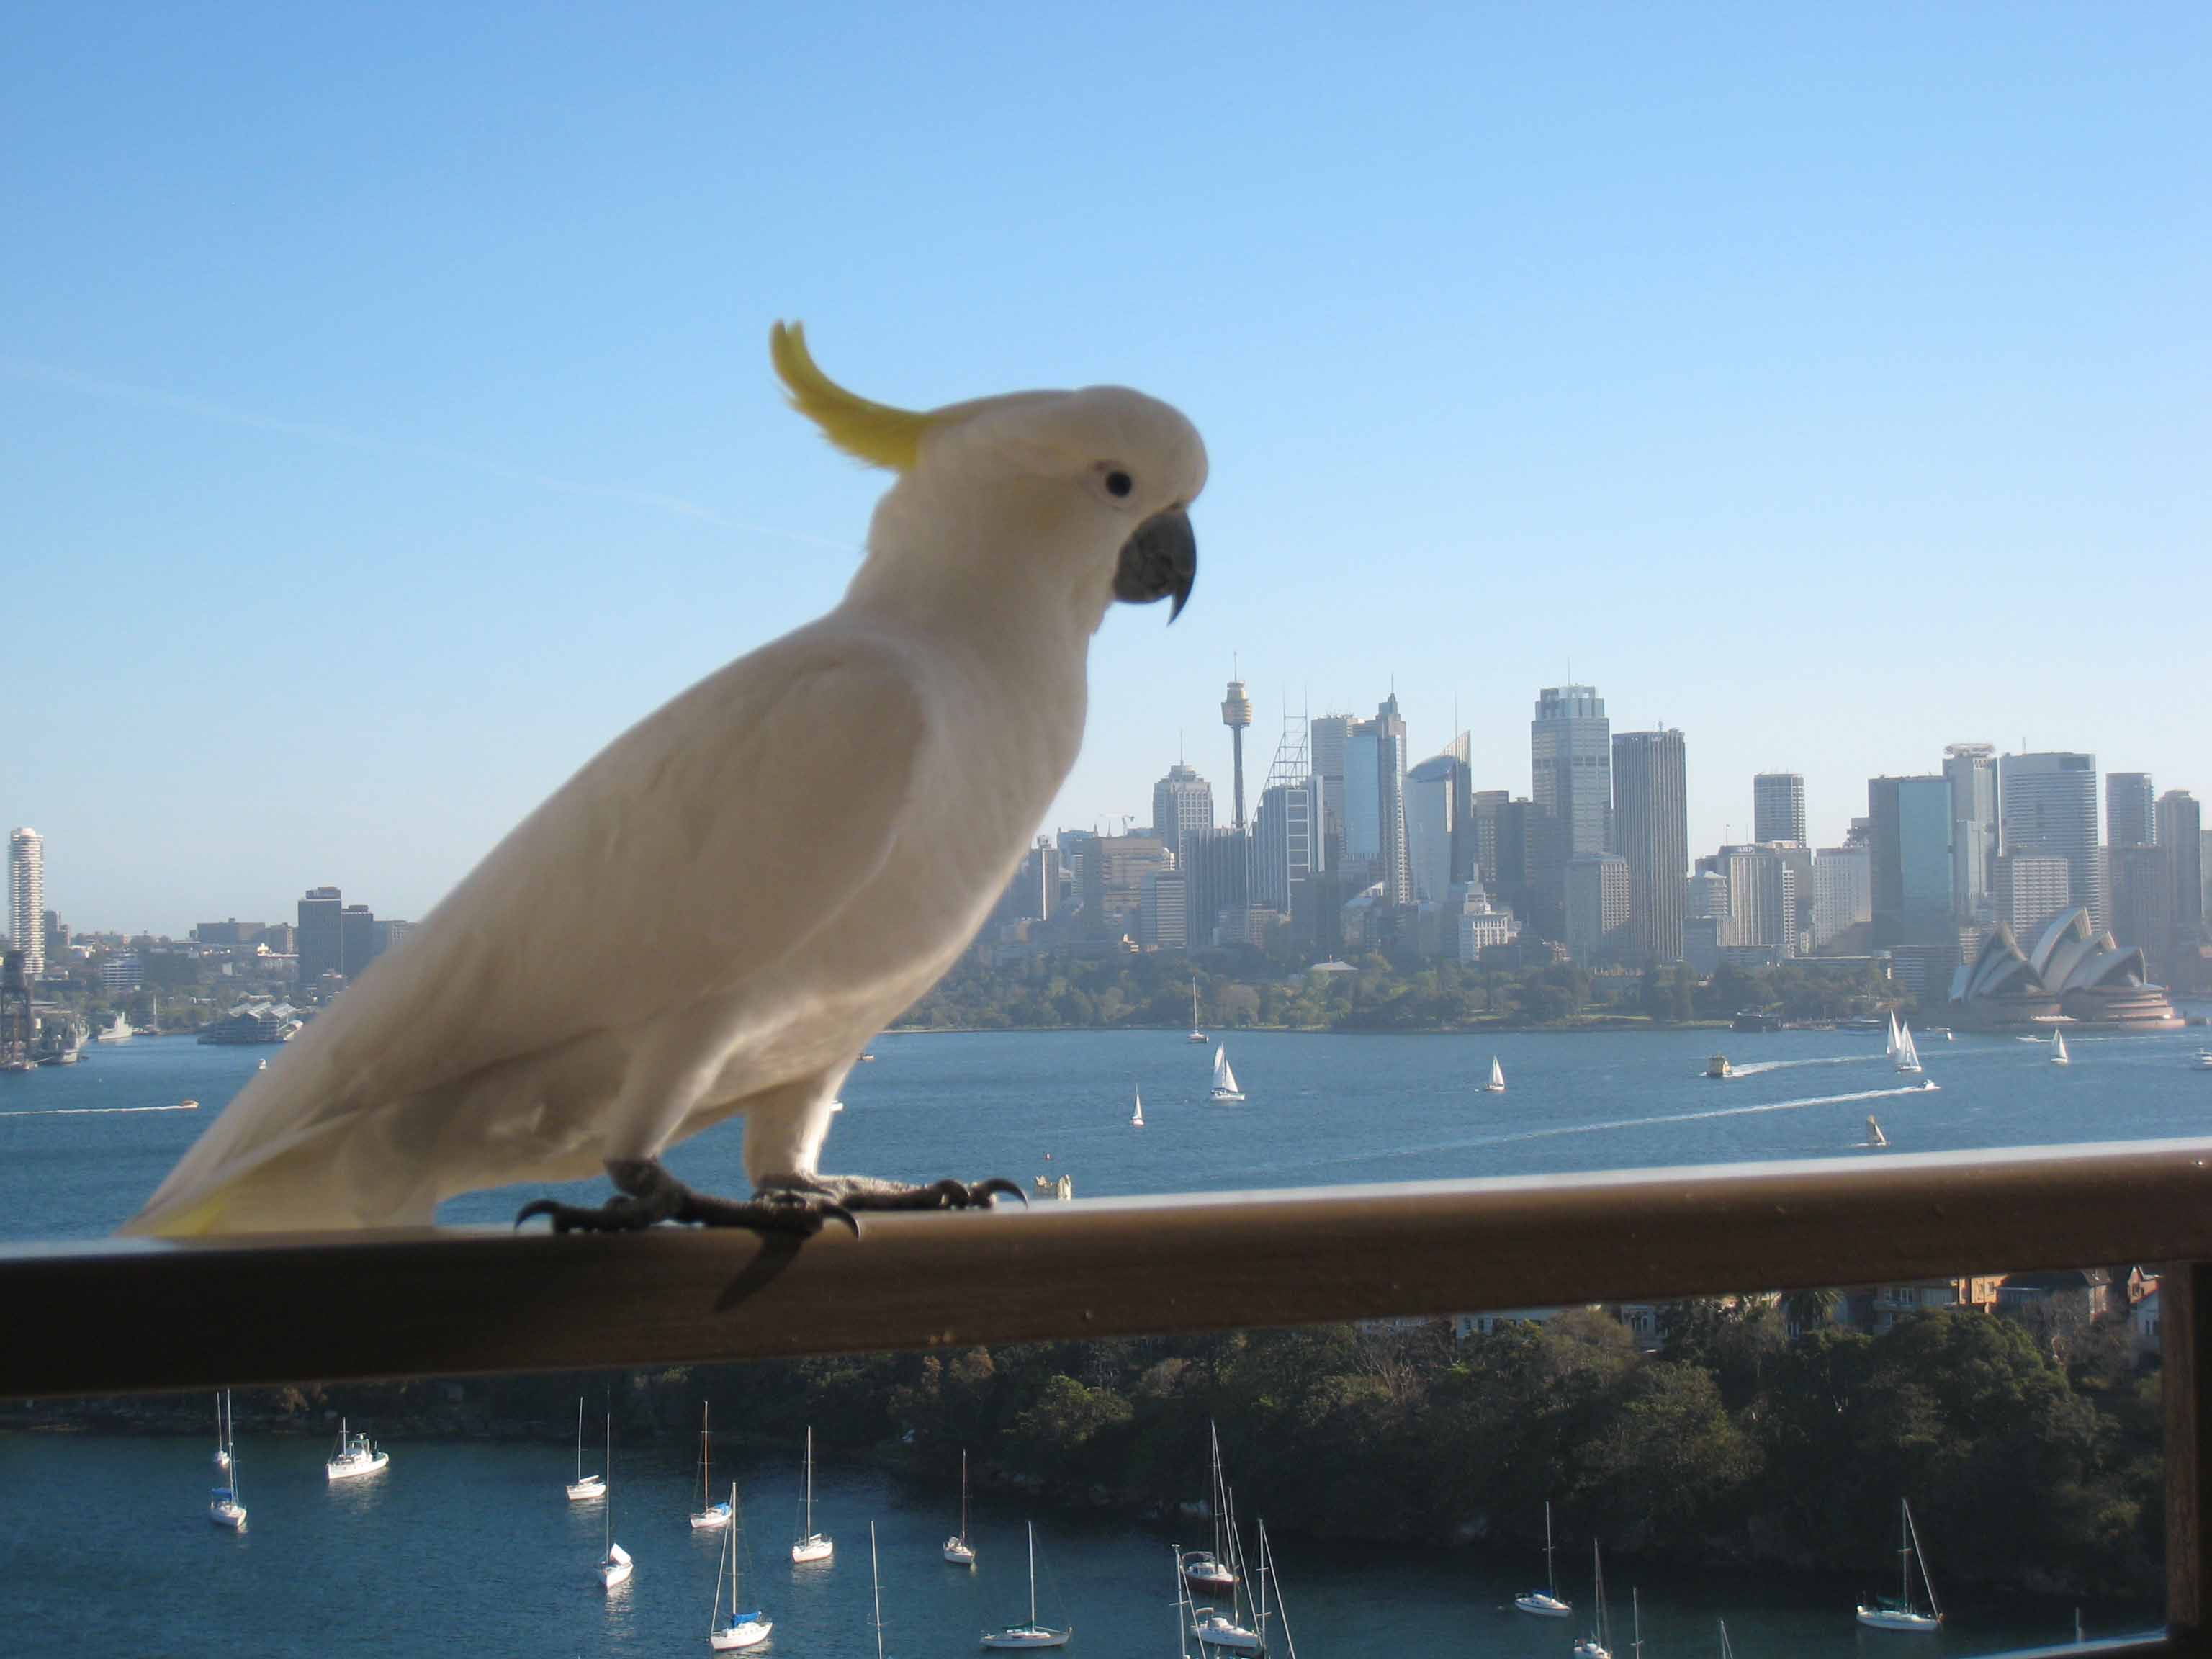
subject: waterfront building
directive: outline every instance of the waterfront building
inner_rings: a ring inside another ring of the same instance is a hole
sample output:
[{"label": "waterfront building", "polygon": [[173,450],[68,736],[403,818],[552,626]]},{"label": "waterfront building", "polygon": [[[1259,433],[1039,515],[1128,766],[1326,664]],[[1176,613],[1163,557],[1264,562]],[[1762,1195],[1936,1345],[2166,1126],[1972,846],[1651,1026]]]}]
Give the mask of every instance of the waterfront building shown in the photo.
[{"label": "waterfront building", "polygon": [[1938,774],[1904,777],[1878,777],[1869,781],[1872,941],[1876,951],[1905,944],[1925,945],[1956,939],[1952,877],[1952,787],[1949,781]]},{"label": "waterfront building", "polygon": [[1998,921],[2018,939],[2034,941],[2050,923],[2071,908],[2071,878],[2068,861],[2063,857],[2023,853],[2007,853],[1999,858],[1996,908]]},{"label": "waterfront building", "polygon": [[1188,842],[1198,835],[1212,833],[1215,824],[1215,808],[1210,784],[1194,769],[1178,760],[1155,785],[1152,793],[1152,834],[1174,854],[1179,865],[1188,864]]},{"label": "waterfront building", "polygon": [[309,889],[298,902],[297,926],[297,952],[299,959],[299,981],[303,991],[319,986],[325,975],[343,973],[340,916],[343,908],[341,890],[333,885]]},{"label": "waterfront building", "polygon": [[2156,842],[2171,863],[2168,881],[2173,906],[2170,934],[2179,952],[2194,951],[2203,935],[2205,915],[2203,841],[2200,805],[2187,790],[2169,790],[2159,798],[2155,806]]},{"label": "waterfront building", "polygon": [[1581,855],[1568,861],[1565,872],[1566,944],[1571,958],[1587,966],[1619,960],[1626,945],[1630,908],[1630,872],[1627,860],[1616,853]]},{"label": "waterfront building", "polygon": [[2162,972],[2170,962],[2173,916],[2172,867],[2165,848],[2142,843],[2115,844],[2106,849],[2112,934],[2118,945],[2140,947],[2147,962]]},{"label": "waterfront building", "polygon": [[1951,792],[1953,914],[1961,921],[1981,921],[1992,915],[1995,898],[1996,860],[1999,852],[1999,811],[1994,745],[1984,743],[1963,743],[1947,745],[1942,770]]},{"label": "waterfront building", "polygon": [[1815,951],[1820,950],[1858,926],[1872,923],[1871,849],[1864,846],[1844,846],[1818,849],[1814,862],[1813,939]]},{"label": "waterfront building", "polygon": [[1723,947],[1765,947],[1784,957],[1794,954],[1797,932],[1796,872],[1778,848],[1737,844],[1719,848],[1716,865],[1729,884],[1730,926]]},{"label": "waterfront building", "polygon": [[1480,963],[1483,950],[1510,944],[1520,930],[1511,911],[1492,909],[1483,885],[1475,880],[1453,886],[1454,902],[1447,907],[1456,933],[1455,959],[1462,964]]},{"label": "waterfront building", "polygon": [[1409,770],[1405,783],[1407,836],[1412,891],[1415,900],[1443,904],[1453,884],[1453,852],[1456,821],[1454,816],[1455,796],[1461,773],[1456,761],[1447,755],[1424,761]]},{"label": "waterfront building", "polygon": [[[1729,880],[1726,875],[1717,869],[1702,868],[1686,878],[1683,883],[1683,911],[1685,919],[1708,919],[1728,920],[1731,915]],[[1733,942],[1723,932],[1720,943]]]},{"label": "waterfront building", "polygon": [[96,975],[102,990],[111,995],[129,994],[141,988],[143,972],[142,960],[137,953],[124,953],[106,957],[98,964]]},{"label": "waterfront building", "polygon": [[2154,845],[2155,838],[2154,793],[2151,774],[2138,772],[2117,772],[2107,775],[2106,781],[2106,844],[2111,848]]},{"label": "waterfront building", "polygon": [[1246,828],[1243,744],[1243,731],[1253,723],[1254,711],[1244,684],[1239,678],[1231,678],[1220,710],[1223,721],[1232,734],[1233,805],[1231,827],[1241,831]]},{"label": "waterfront building", "polygon": [[2161,986],[2150,982],[2141,949],[2120,945],[2110,932],[2096,929],[2086,908],[2076,906],[2047,924],[2031,946],[2023,947],[2008,925],[1994,929],[1973,962],[1962,964],[1953,977],[1948,1014],[1954,1025],[1982,1029],[2045,1022],[2061,1016],[2087,1024],[2144,1030],[2179,1030],[2184,1024]]},{"label": "waterfront building", "polygon": [[[1679,729],[1618,733],[1612,738],[1613,826],[1617,850],[1627,861],[1630,879],[1628,958],[1631,966],[1680,961],[1683,883],[1688,863],[1686,745]],[[1802,819],[1802,783],[1797,780],[1798,818]]]},{"label": "waterfront building", "polygon": [[1717,969],[1729,919],[1723,915],[1686,915],[1683,924],[1684,943],[1684,963],[1698,977],[1708,977]]},{"label": "waterfront building", "polygon": [[363,972],[379,952],[375,919],[368,906],[362,904],[343,905],[340,916],[340,971],[350,983]]},{"label": "waterfront building", "polygon": [[1188,922],[1188,889],[1185,873],[1179,870],[1155,870],[1144,878],[1139,920],[1139,942],[1152,948],[1176,951],[1187,950],[1190,942]]},{"label": "waterfront building", "polygon": [[45,933],[44,838],[31,827],[20,827],[12,831],[8,851],[9,936],[22,958],[21,969],[26,983],[35,983],[45,973],[46,959]]},{"label": "waterfront building", "polygon": [[274,1044],[288,1041],[302,1027],[304,1015],[290,1003],[270,998],[248,998],[234,1005],[223,1018],[204,1029],[198,1039],[203,1044],[226,1045]]},{"label": "waterfront building", "polygon": [[1795,773],[1763,773],[1753,775],[1753,842],[1761,843],[1781,842],[1804,844],[1808,842],[1804,777]]},{"label": "waterfront building", "polygon": [[1999,761],[2002,847],[2005,852],[2056,855],[2068,860],[2070,903],[2088,910],[2093,924],[2101,930],[2106,912],[2098,828],[2097,772],[2094,755],[2064,750],[2003,755]]}]

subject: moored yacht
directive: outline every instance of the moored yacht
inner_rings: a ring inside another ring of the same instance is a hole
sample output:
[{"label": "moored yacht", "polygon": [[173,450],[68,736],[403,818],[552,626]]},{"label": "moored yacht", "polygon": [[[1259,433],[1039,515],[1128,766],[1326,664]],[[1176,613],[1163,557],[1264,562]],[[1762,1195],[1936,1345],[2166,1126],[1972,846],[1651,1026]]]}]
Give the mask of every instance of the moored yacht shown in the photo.
[{"label": "moored yacht", "polygon": [[390,1455],[380,1449],[364,1433],[349,1433],[343,1418],[336,1449],[325,1466],[327,1480],[331,1482],[374,1475],[381,1472],[389,1465]]}]

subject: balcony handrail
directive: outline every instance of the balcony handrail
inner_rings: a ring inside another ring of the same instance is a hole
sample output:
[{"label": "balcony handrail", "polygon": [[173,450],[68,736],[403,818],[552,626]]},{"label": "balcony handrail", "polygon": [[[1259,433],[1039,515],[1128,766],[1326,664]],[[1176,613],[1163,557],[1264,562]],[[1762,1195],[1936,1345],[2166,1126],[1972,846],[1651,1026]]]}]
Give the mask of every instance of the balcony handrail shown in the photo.
[{"label": "balcony handrail", "polygon": [[830,1231],[801,1245],[671,1227],[619,1237],[456,1230],[241,1237],[184,1243],[107,1240],[0,1249],[0,1303],[17,1338],[0,1347],[0,1396],[17,1398],[278,1382],[689,1363],[1432,1315],[2141,1261],[2212,1260],[2212,1138],[1251,1193],[1041,1202],[1026,1212],[869,1217],[860,1240]]}]

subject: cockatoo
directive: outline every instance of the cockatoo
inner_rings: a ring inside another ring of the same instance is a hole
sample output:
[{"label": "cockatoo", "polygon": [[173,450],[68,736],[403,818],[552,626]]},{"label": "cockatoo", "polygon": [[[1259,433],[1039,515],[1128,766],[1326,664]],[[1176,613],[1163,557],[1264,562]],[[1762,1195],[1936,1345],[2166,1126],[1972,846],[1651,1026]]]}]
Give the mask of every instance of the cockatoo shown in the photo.
[{"label": "cockatoo", "polygon": [[[380,960],[240,1093],[121,1231],[156,1237],[430,1224],[441,1200],[498,1184],[580,1180],[605,1168],[617,1192],[603,1209],[536,1203],[557,1227],[634,1228],[670,1218],[805,1231],[860,1209],[986,1205],[1008,1182],[912,1186],[817,1171],[839,1086],[870,1038],[941,976],[984,921],[1076,758],[1085,720],[1087,648],[1111,604],[1188,599],[1197,563],[1188,508],[1206,482],[1206,449],[1191,422],[1167,404],[1120,386],[1022,392],[914,413],[869,402],[834,384],[813,362],[799,325],[775,326],[771,356],[793,404],[846,453],[897,475],[874,511],[865,558],[836,609],[708,676],[614,740],[500,842],[430,915],[404,951]],[[694,1193],[657,1161],[668,1146],[741,1114],[749,1201]]]}]

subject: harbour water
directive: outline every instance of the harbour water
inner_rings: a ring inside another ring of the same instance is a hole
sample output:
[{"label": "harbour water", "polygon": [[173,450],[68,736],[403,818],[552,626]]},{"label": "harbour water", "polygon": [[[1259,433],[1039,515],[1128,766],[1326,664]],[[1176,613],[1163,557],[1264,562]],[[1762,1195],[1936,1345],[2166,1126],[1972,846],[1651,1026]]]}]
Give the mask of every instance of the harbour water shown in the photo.
[{"label": "harbour water", "polygon": [[[2212,1074],[2191,1069],[2203,1031],[2166,1036],[2076,1039],[2069,1067],[2010,1037],[1922,1038],[1929,1092],[1889,1069],[1877,1034],[1677,1032],[1392,1036],[1227,1034],[1249,1101],[1224,1108],[1206,1101],[1210,1052],[1171,1032],[886,1035],[848,1081],[829,1166],[908,1176],[1068,1174],[1083,1196],[1880,1154],[1859,1147],[1871,1111],[1899,1152],[2198,1134],[2212,1123]],[[331,1489],[323,1480],[324,1442],[252,1433],[240,1442],[246,1532],[222,1533],[204,1519],[210,1446],[204,1440],[0,1433],[0,1484],[15,1514],[0,1534],[0,1630],[27,1656],[122,1650],[182,1655],[703,1652],[717,1540],[687,1528],[691,1447],[672,1440],[617,1454],[616,1535],[638,1560],[633,1581],[611,1595],[598,1586],[599,1508],[566,1504],[567,1446],[400,1442],[386,1475]],[[887,1650],[897,1659],[974,1652],[977,1632],[1024,1613],[1020,1513],[978,1502],[981,1567],[971,1577],[939,1559],[955,1499],[829,1460],[817,1474],[817,1518],[839,1540],[834,1566],[796,1569],[786,1554],[799,1503],[796,1459],[766,1462],[732,1456],[749,1523],[748,1599],[777,1626],[768,1654],[862,1659],[873,1651],[866,1553],[871,1516],[883,1539]],[[124,1219],[270,1052],[167,1041],[92,1050],[78,1067],[0,1078],[0,1233],[16,1240],[97,1237]],[[1277,1538],[1295,1638],[1315,1657],[1443,1652],[1506,1659],[1562,1659],[1583,1621],[1537,1621],[1510,1607],[1542,1565],[1455,1547],[1370,1549]],[[1766,1571],[1641,1582],[1648,1659],[1716,1654],[1722,1617],[1737,1653],[1935,1659],[2070,1639],[2074,1606],[1944,1583],[1942,1540],[1927,1540],[1949,1620],[1933,1638],[1870,1633],[1852,1623],[1851,1601],[1891,1583],[1888,1560],[1852,1582],[1794,1579]],[[1078,1630],[1072,1652],[1166,1659],[1175,1642],[1167,1532],[1040,1510],[1041,1612]],[[678,1148],[671,1163],[702,1187],[743,1189],[737,1124]],[[504,1191],[453,1200],[444,1220],[503,1224],[525,1194]],[[2083,1607],[2092,1637],[2152,1623],[2154,1609]],[[1562,1540],[1563,1593],[1586,1600],[1587,1540]],[[1632,1563],[1609,1574],[1623,1654]],[[1503,1096],[1480,1091],[1494,1052],[1509,1080]],[[1737,1067],[1726,1082],[1702,1076],[1717,1048]],[[1146,1127],[1128,1124],[1133,1088],[1144,1090]]]}]

